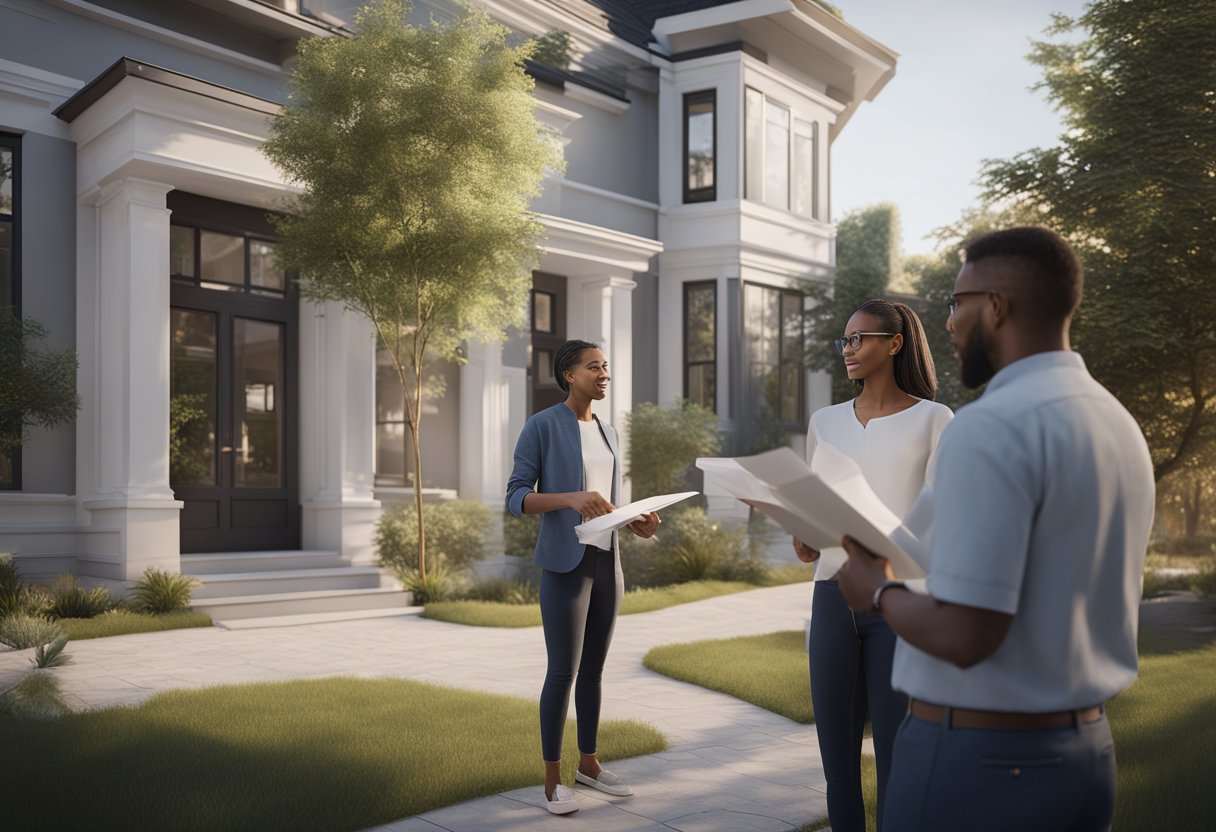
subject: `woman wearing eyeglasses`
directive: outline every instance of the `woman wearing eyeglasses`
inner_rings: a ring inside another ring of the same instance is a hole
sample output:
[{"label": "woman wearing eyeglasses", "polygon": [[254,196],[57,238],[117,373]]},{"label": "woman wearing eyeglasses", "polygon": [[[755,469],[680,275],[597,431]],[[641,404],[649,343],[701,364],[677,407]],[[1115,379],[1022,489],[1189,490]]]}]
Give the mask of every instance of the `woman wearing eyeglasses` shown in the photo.
[{"label": "woman wearing eyeglasses", "polygon": [[[834,341],[849,377],[860,387],[855,399],[815,411],[810,421],[807,439],[807,460],[823,444],[833,445],[856,461],[870,486],[893,512],[904,517],[922,488],[939,435],[954,415],[948,407],[934,402],[937,386],[934,364],[920,320],[906,304],[872,300],[859,307],[848,320],[844,336]],[[812,699],[820,749],[826,777],[829,819],[833,832],[862,832],[866,827],[860,775],[861,744],[867,714],[871,720],[877,772],[877,818],[880,831],[883,824],[883,801],[896,731],[907,710],[907,697],[891,688],[895,636],[880,614],[860,614],[850,611],[833,577],[847,558],[842,548],[815,551],[794,539],[795,554],[804,562],[817,562],[808,648]]]}]

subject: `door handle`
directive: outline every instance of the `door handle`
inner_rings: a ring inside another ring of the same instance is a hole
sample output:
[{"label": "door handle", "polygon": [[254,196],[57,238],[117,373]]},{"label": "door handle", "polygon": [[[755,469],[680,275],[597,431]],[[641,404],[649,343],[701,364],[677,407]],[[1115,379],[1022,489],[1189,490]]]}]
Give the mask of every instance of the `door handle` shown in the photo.
[{"label": "door handle", "polygon": [[231,446],[224,446],[220,448],[220,453],[230,453],[234,451],[234,448]]}]

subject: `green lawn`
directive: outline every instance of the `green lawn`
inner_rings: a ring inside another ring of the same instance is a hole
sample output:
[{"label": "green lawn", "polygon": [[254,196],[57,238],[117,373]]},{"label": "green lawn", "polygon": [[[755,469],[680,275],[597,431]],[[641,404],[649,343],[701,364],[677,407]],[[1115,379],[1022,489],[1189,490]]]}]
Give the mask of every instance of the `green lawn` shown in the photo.
[{"label": "green lawn", "polygon": [[[405,681],[332,678],[285,683],[230,686],[159,694],[141,706],[75,713],[51,721],[0,717],[5,772],[0,781],[3,827],[15,830],[257,830],[358,830],[473,798],[543,782],[535,702]],[[600,757],[607,760],[659,752],[666,743],[656,730],[636,722],[605,722],[600,731]],[[568,783],[578,758],[570,721],[563,755]]]},{"label": "green lawn", "polygon": [[66,618],[57,620],[72,641],[129,634],[199,627],[209,627],[213,624],[211,617],[205,613],[192,611],[181,611],[159,614],[149,614],[118,609],[90,618]]},{"label": "green lawn", "polygon": [[[1118,791],[1114,832],[1153,829],[1216,829],[1216,791],[1194,786],[1216,780],[1216,712],[1211,708],[1216,685],[1216,643],[1192,650],[1171,649],[1163,638],[1144,631],[1140,646],[1141,664],[1139,680],[1108,705],[1118,758]],[[812,720],[802,632],[786,632],[757,636],[665,646],[653,649],[645,658],[646,666],[666,675],[727,693],[800,722]]]},{"label": "green lawn", "polygon": [[[512,628],[537,626],[541,624],[539,604],[511,604],[499,602],[470,600],[432,602],[426,605],[423,613],[424,617],[463,625]],[[756,589],[756,585],[738,581],[703,580],[661,587],[641,588],[628,591],[622,600],[620,614],[625,615],[652,611],[694,601]],[[766,585],[777,585],[809,580],[810,576],[806,570],[773,569],[773,577]]]}]

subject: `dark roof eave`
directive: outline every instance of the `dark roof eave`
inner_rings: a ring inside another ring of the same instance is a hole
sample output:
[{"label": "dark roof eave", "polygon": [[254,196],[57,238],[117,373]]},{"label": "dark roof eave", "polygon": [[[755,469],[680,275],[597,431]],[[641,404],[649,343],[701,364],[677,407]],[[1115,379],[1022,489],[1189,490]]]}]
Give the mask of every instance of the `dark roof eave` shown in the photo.
[{"label": "dark roof eave", "polygon": [[71,123],[127,77],[135,77],[269,115],[275,115],[280,110],[280,104],[197,78],[123,56],[52,112],[65,123]]}]

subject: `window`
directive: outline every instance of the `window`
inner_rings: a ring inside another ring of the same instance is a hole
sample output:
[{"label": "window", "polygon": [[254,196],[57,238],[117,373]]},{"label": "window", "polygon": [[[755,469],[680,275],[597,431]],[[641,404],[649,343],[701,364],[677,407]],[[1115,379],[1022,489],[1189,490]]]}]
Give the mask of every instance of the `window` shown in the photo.
[{"label": "window", "polygon": [[175,280],[191,283],[206,289],[281,298],[285,297],[288,287],[288,274],[276,261],[274,242],[239,233],[222,232],[192,225],[172,224],[170,228],[170,274]]},{"label": "window", "polygon": [[684,203],[716,200],[715,172],[716,162],[716,90],[709,90],[684,95],[684,154],[686,161],[686,171],[684,183]]},{"label": "window", "polygon": [[781,289],[746,283],[744,292],[746,351],[749,374],[749,414],[754,422],[770,422],[775,420],[792,427],[803,422],[804,374],[801,360],[803,336],[803,295],[797,291]]},{"label": "window", "polygon": [[684,397],[693,402],[716,412],[716,283],[712,281],[684,284],[683,320],[684,330]]},{"label": "window", "polygon": [[[10,310],[16,316],[20,317],[20,270],[19,251],[21,186],[20,173],[20,142],[18,137],[0,133],[0,310]],[[20,488],[20,449],[9,452],[0,452],[0,490],[15,490]]]},{"label": "window", "polygon": [[818,123],[796,117],[788,107],[772,100],[756,89],[748,87],[745,91],[744,197],[762,203],[806,217],[819,218],[818,145]]}]

